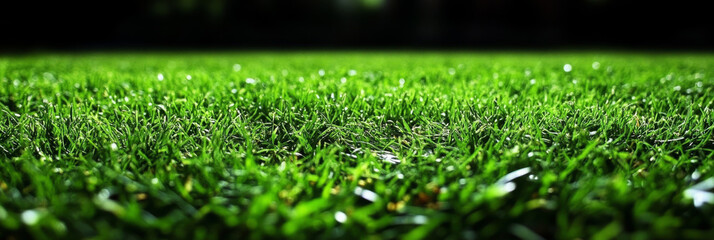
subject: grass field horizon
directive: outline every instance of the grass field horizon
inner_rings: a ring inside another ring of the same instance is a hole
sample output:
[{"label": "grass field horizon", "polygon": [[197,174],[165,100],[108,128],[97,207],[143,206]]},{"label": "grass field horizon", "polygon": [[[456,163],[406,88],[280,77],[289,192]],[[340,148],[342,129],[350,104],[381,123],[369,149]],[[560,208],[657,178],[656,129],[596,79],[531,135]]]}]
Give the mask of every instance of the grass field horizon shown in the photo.
[{"label": "grass field horizon", "polygon": [[556,52],[320,51],[278,52],[250,51],[222,53],[112,52],[73,54],[64,53],[0,56],[0,198],[0,235],[1,239],[152,238],[329,238],[413,239],[428,238],[469,239],[494,238],[549,239],[634,239],[679,238],[706,239],[714,235],[714,112],[714,54],[574,51]]}]

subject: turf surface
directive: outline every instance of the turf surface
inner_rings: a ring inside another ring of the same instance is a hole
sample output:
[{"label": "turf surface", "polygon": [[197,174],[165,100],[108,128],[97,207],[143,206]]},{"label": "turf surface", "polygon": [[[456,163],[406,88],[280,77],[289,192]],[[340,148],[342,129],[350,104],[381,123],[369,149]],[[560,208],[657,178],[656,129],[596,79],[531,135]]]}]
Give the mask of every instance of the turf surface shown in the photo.
[{"label": "turf surface", "polygon": [[347,52],[271,53],[250,52],[173,54],[117,53],[13,56],[0,57],[0,236],[6,239],[55,238],[287,238],[450,238],[597,239],[706,238],[714,235],[714,178],[714,102],[714,56],[703,54],[579,53],[465,53]]}]

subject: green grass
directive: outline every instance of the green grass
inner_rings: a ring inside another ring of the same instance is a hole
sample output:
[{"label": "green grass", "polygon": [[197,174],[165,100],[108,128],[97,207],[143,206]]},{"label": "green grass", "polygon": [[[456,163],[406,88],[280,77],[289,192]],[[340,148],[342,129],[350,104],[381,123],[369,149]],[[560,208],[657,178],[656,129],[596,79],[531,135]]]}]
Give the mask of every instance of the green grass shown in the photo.
[{"label": "green grass", "polygon": [[[706,238],[714,236],[714,197],[708,197],[714,175],[714,55],[699,54],[583,53],[460,53],[352,52],[270,53],[238,53],[144,54],[114,53],[13,56],[0,57],[0,238],[5,239],[106,238],[284,238],[299,239],[322,238],[449,238],[597,239]],[[573,71],[563,71],[567,63]]]}]

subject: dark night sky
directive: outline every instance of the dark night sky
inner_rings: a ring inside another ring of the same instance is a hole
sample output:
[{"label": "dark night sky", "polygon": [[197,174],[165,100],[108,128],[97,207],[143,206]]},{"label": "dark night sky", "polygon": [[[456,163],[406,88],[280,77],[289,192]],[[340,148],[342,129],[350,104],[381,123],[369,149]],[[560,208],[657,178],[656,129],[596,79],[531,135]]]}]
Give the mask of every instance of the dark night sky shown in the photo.
[{"label": "dark night sky", "polygon": [[705,1],[577,0],[535,0],[529,1],[499,0],[452,1],[422,0],[294,0],[289,1],[265,0],[230,1],[226,0],[130,0],[126,1],[55,1],[51,2],[27,1],[0,4],[0,50],[19,51],[37,49],[123,49],[150,48],[329,48],[380,47],[389,48],[520,48],[587,47],[702,49],[711,49],[714,45],[714,22]]}]

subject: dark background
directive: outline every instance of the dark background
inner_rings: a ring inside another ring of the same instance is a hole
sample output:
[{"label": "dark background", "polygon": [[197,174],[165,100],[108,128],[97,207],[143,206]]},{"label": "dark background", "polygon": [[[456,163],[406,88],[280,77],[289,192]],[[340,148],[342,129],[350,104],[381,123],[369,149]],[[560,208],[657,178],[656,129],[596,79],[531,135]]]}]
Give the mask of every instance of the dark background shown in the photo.
[{"label": "dark background", "polygon": [[705,1],[583,0],[533,0],[527,1],[505,0],[444,1],[430,0],[250,0],[239,1],[217,0],[198,0],[56,1],[50,2],[28,0],[24,1],[0,3],[0,51],[108,49],[246,49],[258,48],[279,49],[304,48],[470,48],[482,49],[515,48],[577,48],[598,47],[637,49],[712,49],[714,45],[714,13]]}]

